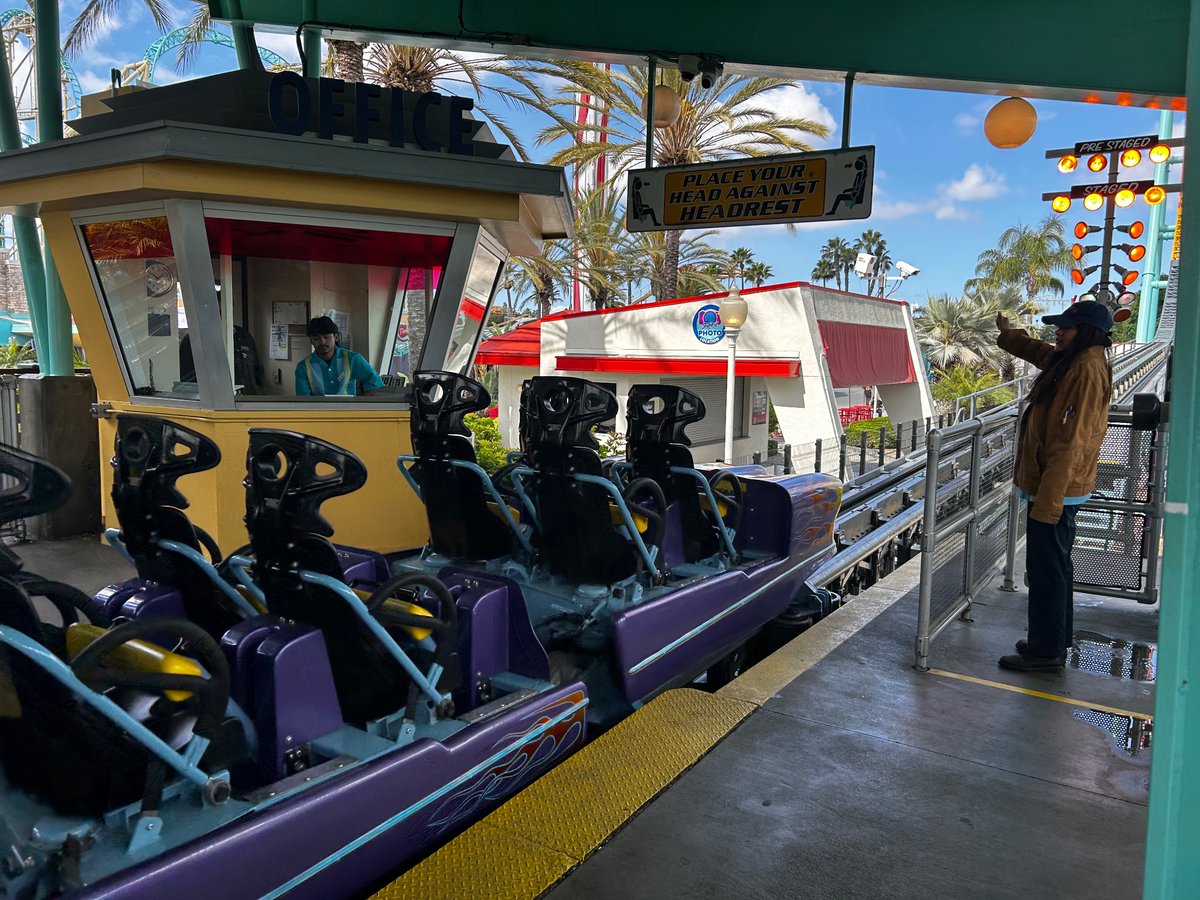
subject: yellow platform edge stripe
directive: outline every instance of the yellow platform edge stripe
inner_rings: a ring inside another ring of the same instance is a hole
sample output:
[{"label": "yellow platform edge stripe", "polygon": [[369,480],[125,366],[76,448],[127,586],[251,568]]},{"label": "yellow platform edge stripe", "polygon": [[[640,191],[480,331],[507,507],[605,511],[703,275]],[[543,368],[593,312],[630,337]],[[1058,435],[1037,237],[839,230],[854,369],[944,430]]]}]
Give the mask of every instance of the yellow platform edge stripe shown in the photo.
[{"label": "yellow platform edge stripe", "polygon": [[1009,684],[943,670],[931,668],[929,674],[1036,697],[1092,710],[1148,721],[1153,721],[1153,714],[1142,713],[1104,705],[1050,693],[1033,690]]},{"label": "yellow platform edge stripe", "polygon": [[374,895],[379,900],[530,900],[550,889],[606,841],[632,817],[708,753],[762,704],[906,594],[877,587],[818,623],[714,695],[686,687],[667,691],[543,776]]}]

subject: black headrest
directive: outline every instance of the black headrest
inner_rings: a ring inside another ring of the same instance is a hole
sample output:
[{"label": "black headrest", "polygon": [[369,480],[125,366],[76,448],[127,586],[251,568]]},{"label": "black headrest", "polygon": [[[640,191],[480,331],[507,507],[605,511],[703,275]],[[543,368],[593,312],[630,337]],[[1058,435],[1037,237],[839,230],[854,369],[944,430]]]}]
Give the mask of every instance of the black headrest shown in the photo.
[{"label": "black headrest", "polygon": [[287,542],[289,535],[315,534],[327,537],[333,535],[333,528],[320,514],[320,506],[328,499],[353,492],[365,483],[367,476],[366,467],[353,453],[321,439],[293,432],[271,429],[250,429],[246,479],[247,527],[256,553],[277,541]]},{"label": "black headrest", "polygon": [[[70,479],[58,468],[26,452],[0,443],[0,474],[11,480],[11,484],[0,491],[0,525],[53,510],[67,501],[72,493]],[[21,569],[21,560],[11,551],[0,544],[0,572],[15,572]]]},{"label": "black headrest", "polygon": [[703,401],[698,395],[682,387],[664,384],[633,385],[629,392],[626,414],[629,425],[629,439],[631,443],[679,444],[690,446],[690,441],[685,432],[685,426],[705,418],[706,410]]},{"label": "black headrest", "polygon": [[617,399],[611,391],[583,379],[558,376],[539,376],[527,381],[522,401],[522,410],[525,415],[527,428],[526,438],[532,450],[545,444],[564,448],[579,447],[597,449],[599,445],[591,433],[592,427],[614,417],[618,408]]},{"label": "black headrest", "polygon": [[444,371],[421,371],[414,373],[411,406],[411,427],[414,438],[424,435],[433,436],[443,436],[448,434],[471,435],[470,431],[463,421],[464,415],[486,409],[491,403],[490,394],[483,385],[461,374]]},{"label": "black headrest", "polygon": [[141,415],[119,414],[114,456],[111,461],[114,471],[113,499],[123,527],[127,527],[126,514],[140,515],[146,509],[164,506],[185,509],[190,504],[176,486],[177,480],[182,476],[212,469],[220,463],[221,455],[218,445],[211,439],[178,423],[161,418]]}]

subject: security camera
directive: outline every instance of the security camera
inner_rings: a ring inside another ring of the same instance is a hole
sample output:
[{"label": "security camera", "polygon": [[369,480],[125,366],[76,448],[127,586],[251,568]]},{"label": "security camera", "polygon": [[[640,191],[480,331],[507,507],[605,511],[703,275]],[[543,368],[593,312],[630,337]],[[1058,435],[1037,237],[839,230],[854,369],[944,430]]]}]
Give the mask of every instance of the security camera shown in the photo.
[{"label": "security camera", "polygon": [[677,64],[683,82],[690,82],[699,76],[702,88],[709,89],[723,73],[723,62],[719,57],[708,54],[681,54],[678,59]]},{"label": "security camera", "polygon": [[683,54],[678,58],[678,66],[683,82],[691,82],[696,76],[700,74],[701,57],[697,55]]},{"label": "security camera", "polygon": [[700,71],[701,87],[706,90],[712,88],[714,81],[723,74],[723,61],[717,57],[709,55],[704,55],[700,57]]},{"label": "security camera", "polygon": [[911,277],[919,274],[920,269],[903,261],[898,261],[897,267],[904,277]]}]

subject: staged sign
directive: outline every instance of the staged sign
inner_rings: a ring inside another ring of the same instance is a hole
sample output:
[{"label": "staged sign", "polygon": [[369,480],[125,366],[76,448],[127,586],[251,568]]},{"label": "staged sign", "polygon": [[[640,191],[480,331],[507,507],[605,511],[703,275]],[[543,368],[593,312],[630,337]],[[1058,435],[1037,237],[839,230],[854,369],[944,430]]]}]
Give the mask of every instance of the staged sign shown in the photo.
[{"label": "staged sign", "polygon": [[629,173],[627,227],[632,232],[818,220],[860,219],[870,217],[873,182],[874,146],[842,150],[801,154],[724,163],[636,170]]},{"label": "staged sign", "polygon": [[692,327],[695,335],[700,342],[706,344],[715,344],[725,337],[725,328],[721,321],[719,306],[712,304],[702,306],[695,314]]}]

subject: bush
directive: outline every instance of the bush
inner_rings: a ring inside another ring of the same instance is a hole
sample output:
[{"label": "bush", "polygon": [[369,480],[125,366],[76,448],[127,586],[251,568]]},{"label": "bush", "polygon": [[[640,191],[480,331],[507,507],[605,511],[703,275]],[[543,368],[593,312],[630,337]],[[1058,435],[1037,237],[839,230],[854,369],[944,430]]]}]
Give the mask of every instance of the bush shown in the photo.
[{"label": "bush", "polygon": [[488,417],[468,413],[464,418],[464,422],[474,435],[474,446],[477,462],[489,475],[493,474],[507,463],[507,456],[510,451],[502,444],[497,421]]},{"label": "bush", "polygon": [[886,432],[885,440],[888,446],[894,446],[896,435],[888,417],[880,417],[872,419],[858,421],[845,426],[844,430],[848,447],[858,447],[861,441],[860,434],[865,431],[867,435],[867,447],[879,448],[880,429],[884,428]]}]

